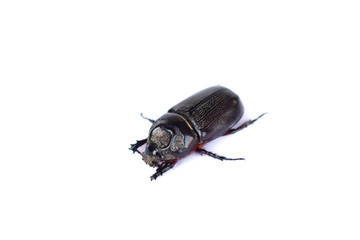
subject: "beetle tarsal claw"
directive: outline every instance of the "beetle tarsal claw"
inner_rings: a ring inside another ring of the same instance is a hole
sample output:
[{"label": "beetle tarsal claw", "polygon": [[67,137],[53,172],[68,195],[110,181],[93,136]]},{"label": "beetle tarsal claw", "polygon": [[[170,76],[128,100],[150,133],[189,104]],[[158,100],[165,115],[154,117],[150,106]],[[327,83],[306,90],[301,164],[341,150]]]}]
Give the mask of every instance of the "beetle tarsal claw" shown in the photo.
[{"label": "beetle tarsal claw", "polygon": [[129,148],[132,152],[133,150],[133,153],[137,152],[137,153],[141,154],[139,150],[138,152],[138,148],[142,146],[146,143],[147,139],[142,139],[144,140],[137,140],[135,144],[131,144],[130,148]]}]

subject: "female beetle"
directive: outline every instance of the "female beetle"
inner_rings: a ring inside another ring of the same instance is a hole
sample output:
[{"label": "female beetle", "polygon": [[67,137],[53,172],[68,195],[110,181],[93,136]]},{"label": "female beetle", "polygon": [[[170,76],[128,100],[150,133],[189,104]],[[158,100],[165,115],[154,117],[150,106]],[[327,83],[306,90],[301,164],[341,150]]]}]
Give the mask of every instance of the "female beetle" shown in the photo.
[{"label": "female beetle", "polygon": [[[147,139],[139,140],[135,144],[131,144],[130,151],[137,152],[142,155],[143,160],[149,165],[157,168],[156,172],[151,176],[151,180],[155,179],[173,167],[178,160],[188,155],[194,150],[220,160],[245,160],[242,158],[227,158],[205,150],[201,146],[206,143],[224,135],[232,134],[252,124],[266,113],[261,115],[256,119],[247,121],[237,128],[233,128],[236,123],[240,120],[244,112],[244,107],[238,96],[230,90],[221,86],[214,86],[201,91],[191,96],[174,106],[165,114],[156,121],[143,117],[153,123]],[[146,143],[145,151],[142,153],[137,149]]]}]

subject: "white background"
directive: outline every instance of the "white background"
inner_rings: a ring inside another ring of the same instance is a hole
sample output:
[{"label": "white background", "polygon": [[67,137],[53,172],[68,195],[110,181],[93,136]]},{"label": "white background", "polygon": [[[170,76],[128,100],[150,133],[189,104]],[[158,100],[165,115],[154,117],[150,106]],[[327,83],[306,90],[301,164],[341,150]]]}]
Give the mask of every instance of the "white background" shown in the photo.
[{"label": "white background", "polygon": [[[325,239],[360,239],[359,185],[360,181],[359,124],[360,9],[357,1],[73,1],[1,1],[0,9],[0,239]],[[128,150],[129,144],[147,136],[151,124],[139,116],[141,112],[151,118],[157,118],[179,101],[200,90],[218,84],[225,86],[239,94],[245,106],[247,117],[253,118],[264,112],[270,113],[252,126],[234,135],[218,139],[206,146],[208,150],[230,157],[245,157],[247,161],[223,162],[196,153],[184,159],[158,180],[151,182],[149,177],[155,171]]]}]

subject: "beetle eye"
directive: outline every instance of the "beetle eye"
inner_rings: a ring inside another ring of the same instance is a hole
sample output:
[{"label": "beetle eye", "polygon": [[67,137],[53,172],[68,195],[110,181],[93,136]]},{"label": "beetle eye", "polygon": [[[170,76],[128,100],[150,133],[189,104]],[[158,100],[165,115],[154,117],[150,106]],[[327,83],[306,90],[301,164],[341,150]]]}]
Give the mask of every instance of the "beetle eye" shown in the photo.
[{"label": "beetle eye", "polygon": [[166,148],[170,144],[172,133],[168,130],[166,130],[160,127],[156,127],[152,132],[151,135],[150,140],[156,144],[160,149]]}]

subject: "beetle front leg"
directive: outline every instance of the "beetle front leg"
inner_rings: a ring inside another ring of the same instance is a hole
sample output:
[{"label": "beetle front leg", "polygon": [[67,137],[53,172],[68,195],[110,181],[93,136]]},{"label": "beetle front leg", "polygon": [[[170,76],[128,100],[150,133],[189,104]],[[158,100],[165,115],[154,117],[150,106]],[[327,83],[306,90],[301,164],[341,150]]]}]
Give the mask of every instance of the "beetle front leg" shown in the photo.
[{"label": "beetle front leg", "polygon": [[232,134],[237,132],[249,126],[250,125],[251,125],[255,122],[260,118],[266,114],[268,113],[264,113],[262,114],[258,117],[256,119],[250,120],[247,121],[243,123],[243,124],[236,128],[228,130],[224,135]]},{"label": "beetle front leg", "polygon": [[171,169],[172,168],[173,168],[177,161],[177,160],[173,161],[164,162],[158,166],[158,167],[155,173],[150,177],[152,182],[153,179],[154,180],[155,180],[164,173]]},{"label": "beetle front leg", "polygon": [[204,154],[214,158],[217,159],[222,160],[220,161],[227,160],[246,160],[243,158],[229,158],[213,153],[201,148],[198,148],[195,150],[201,154]]},{"label": "beetle front leg", "polygon": [[132,153],[139,152],[137,153],[141,154],[140,151],[136,150],[147,142],[147,139],[142,139],[144,140],[137,140],[137,141],[135,144],[131,144],[131,147],[128,149],[134,152]]}]

